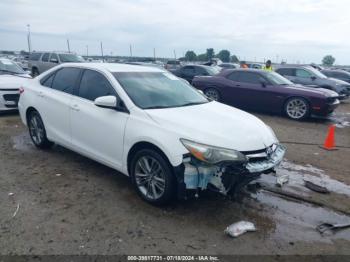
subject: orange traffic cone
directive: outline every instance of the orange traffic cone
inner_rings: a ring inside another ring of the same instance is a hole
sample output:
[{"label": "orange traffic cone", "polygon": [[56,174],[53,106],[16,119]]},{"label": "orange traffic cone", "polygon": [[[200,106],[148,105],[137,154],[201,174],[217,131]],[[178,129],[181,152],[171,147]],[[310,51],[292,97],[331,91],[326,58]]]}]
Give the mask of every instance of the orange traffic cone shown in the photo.
[{"label": "orange traffic cone", "polygon": [[328,134],[325,140],[324,145],[322,148],[328,150],[338,150],[335,147],[335,130],[336,126],[334,125],[330,125],[328,130]]}]

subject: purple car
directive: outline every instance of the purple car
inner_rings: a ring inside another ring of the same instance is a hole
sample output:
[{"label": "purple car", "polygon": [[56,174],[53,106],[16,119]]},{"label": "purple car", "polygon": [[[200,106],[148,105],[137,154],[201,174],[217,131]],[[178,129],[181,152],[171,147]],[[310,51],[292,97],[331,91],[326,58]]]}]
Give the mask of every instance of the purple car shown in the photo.
[{"label": "purple car", "polygon": [[228,104],[240,108],[276,113],[284,113],[290,118],[298,120],[306,118],[312,115],[325,116],[333,112],[339,104],[338,95],[336,92],[321,88],[310,88],[294,84],[289,80],[274,72],[251,69],[236,69],[234,70],[225,70],[214,76],[200,76],[193,79],[192,85],[198,89],[203,91],[206,96],[214,100]]}]

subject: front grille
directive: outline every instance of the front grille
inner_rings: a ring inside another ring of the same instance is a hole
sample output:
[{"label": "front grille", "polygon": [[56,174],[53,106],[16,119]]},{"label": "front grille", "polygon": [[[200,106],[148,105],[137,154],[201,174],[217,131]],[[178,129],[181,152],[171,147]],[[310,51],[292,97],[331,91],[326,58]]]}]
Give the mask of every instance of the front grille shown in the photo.
[{"label": "front grille", "polygon": [[17,103],[18,103],[19,99],[19,94],[4,94],[3,97],[5,101],[13,101]]},{"label": "front grille", "polygon": [[335,102],[337,98],[335,97],[328,97],[327,100],[328,105],[329,104],[333,104]]},{"label": "front grille", "polygon": [[[275,145],[271,145],[271,146],[264,149],[257,150],[253,151],[244,151],[240,153],[244,154],[247,157],[248,161],[248,163],[253,163],[268,160],[270,157],[271,153],[272,153],[276,150],[277,146]],[[270,153],[267,152],[270,151]]]},{"label": "front grille", "polygon": [[19,98],[20,95],[18,94],[4,94],[3,97],[6,103],[5,102],[5,106],[8,108],[16,108],[18,104]]}]

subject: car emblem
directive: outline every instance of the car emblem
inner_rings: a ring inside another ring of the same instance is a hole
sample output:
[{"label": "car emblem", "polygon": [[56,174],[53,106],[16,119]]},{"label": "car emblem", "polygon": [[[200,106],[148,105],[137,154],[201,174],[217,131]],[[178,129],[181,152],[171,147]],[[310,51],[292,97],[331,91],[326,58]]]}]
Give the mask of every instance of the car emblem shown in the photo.
[{"label": "car emblem", "polygon": [[266,150],[266,153],[268,157],[272,157],[271,156],[273,152],[273,151],[272,147],[268,147]]}]

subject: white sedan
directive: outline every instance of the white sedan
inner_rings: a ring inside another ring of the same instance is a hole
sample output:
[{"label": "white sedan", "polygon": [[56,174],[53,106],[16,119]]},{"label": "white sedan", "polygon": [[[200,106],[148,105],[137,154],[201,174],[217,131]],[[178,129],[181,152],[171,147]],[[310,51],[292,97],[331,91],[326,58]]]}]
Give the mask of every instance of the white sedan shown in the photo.
[{"label": "white sedan", "polygon": [[208,99],[187,83],[166,71],[157,68],[118,64],[106,64],[81,63],[60,65],[32,80],[21,89],[19,108],[23,123],[27,125],[33,142],[39,148],[46,149],[56,143],[113,168],[130,177],[139,195],[145,200],[153,204],[165,204],[176,196],[184,199],[190,190],[197,193],[208,188],[224,194],[237,191],[243,185],[258,177],[262,173],[271,172],[281,161],[286,150],[278,141],[272,129],[251,114]]},{"label": "white sedan", "polygon": [[31,78],[23,69],[10,59],[4,58],[0,58],[0,112],[3,111],[13,110],[17,109],[17,105],[19,98],[19,90],[22,85],[26,82],[28,78]]}]

